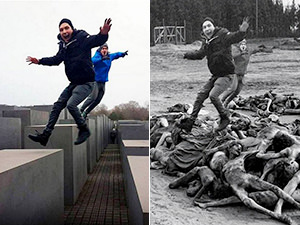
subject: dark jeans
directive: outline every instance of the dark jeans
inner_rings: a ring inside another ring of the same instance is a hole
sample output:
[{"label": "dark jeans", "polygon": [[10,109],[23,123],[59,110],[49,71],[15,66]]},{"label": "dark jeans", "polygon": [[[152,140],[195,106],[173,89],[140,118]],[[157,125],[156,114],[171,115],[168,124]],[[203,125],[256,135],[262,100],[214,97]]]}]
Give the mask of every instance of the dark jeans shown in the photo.
[{"label": "dark jeans", "polygon": [[200,92],[198,94],[196,100],[194,104],[193,111],[191,115],[193,119],[196,119],[200,110],[203,106],[203,102],[209,97],[212,103],[216,108],[220,115],[224,114],[226,110],[223,105],[219,98],[219,97],[231,84],[233,75],[225,75],[227,76],[220,77],[212,76],[208,81],[202,88]]},{"label": "dark jeans", "polygon": [[244,76],[243,74],[237,75],[239,74],[235,74],[233,80],[231,87],[226,90],[223,94],[222,101],[224,105],[224,107],[227,107],[230,102],[240,93],[244,85]]},{"label": "dark jeans", "polygon": [[94,82],[94,85],[92,93],[90,95],[87,100],[86,100],[81,108],[81,112],[83,112],[85,109],[86,114],[88,114],[99,104],[103,97],[105,92],[105,82]]},{"label": "dark jeans", "polygon": [[81,85],[71,84],[64,89],[59,98],[54,104],[52,110],[50,114],[49,120],[46,126],[45,131],[49,132],[51,133],[59,117],[60,112],[66,107],[70,113],[73,117],[75,121],[78,126],[82,126],[85,122],[84,118],[82,117],[80,112],[77,106],[86,98],[88,97],[92,90],[93,82],[89,82]]}]

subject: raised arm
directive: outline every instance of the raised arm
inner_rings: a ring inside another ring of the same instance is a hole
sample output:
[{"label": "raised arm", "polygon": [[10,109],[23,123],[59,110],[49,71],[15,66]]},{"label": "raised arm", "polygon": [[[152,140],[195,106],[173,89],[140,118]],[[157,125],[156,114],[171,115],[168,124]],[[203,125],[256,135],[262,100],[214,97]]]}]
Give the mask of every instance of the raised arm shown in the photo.
[{"label": "raised arm", "polygon": [[112,25],[111,23],[111,19],[109,18],[107,19],[105,19],[104,24],[101,28],[100,26],[100,32],[96,35],[91,35],[87,36],[86,41],[85,39],[85,44],[88,48],[92,48],[103,45],[108,39],[108,34],[110,30]]},{"label": "raised arm", "polygon": [[242,22],[242,23],[239,27],[239,31],[233,32],[229,32],[225,35],[224,39],[226,44],[229,45],[240,42],[241,41],[245,38],[247,29],[248,29],[249,25],[249,18],[247,17],[245,17]]}]

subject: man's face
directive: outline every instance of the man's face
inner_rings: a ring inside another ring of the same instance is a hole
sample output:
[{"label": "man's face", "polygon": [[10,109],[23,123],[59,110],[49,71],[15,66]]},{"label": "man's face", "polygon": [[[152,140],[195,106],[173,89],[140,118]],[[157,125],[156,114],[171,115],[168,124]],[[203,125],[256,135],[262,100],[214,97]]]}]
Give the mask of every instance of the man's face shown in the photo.
[{"label": "man's face", "polygon": [[106,47],[102,47],[101,52],[102,56],[106,56],[108,53],[108,48]]},{"label": "man's face", "polygon": [[207,21],[205,21],[202,26],[202,29],[207,38],[211,38],[215,29],[215,26],[211,23],[213,22]]},{"label": "man's face", "polygon": [[65,42],[67,42],[71,39],[73,31],[69,24],[67,23],[62,23],[59,28],[60,34],[62,38]]}]

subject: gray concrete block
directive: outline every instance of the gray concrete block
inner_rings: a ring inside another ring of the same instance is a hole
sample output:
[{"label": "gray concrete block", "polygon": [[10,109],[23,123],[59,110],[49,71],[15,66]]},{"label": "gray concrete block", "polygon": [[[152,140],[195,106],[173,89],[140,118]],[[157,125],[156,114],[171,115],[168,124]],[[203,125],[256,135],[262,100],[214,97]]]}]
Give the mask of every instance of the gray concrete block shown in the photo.
[{"label": "gray concrete block", "polygon": [[101,155],[104,151],[104,121],[103,123],[104,117],[102,116],[97,116],[96,119],[96,147],[96,158],[98,162],[99,160]]},{"label": "gray concrete block", "polygon": [[[31,109],[39,111],[45,111],[50,113],[52,110],[53,105],[33,105],[35,106],[30,106]],[[68,113],[66,108],[64,109],[63,109],[59,116],[58,120],[63,119],[67,119],[67,113]]]},{"label": "gray concrete block", "polygon": [[88,173],[91,173],[96,165],[97,160],[96,159],[96,123],[95,119],[91,118],[87,118],[86,122],[90,130],[91,134],[88,140],[87,141],[87,169]]},{"label": "gray concrete block", "polygon": [[[40,144],[32,141],[28,138],[25,139],[25,148],[41,149],[42,148],[58,148],[64,150],[64,199],[65,205],[73,205],[76,201],[83,186],[87,179],[87,141],[79,145],[74,145],[74,141],[75,141],[78,135],[78,130],[75,124],[57,124],[51,135],[48,143],[46,147],[41,146]],[[45,127],[40,126],[35,126],[25,127],[25,136],[27,137],[29,133],[34,134],[36,129],[41,133]]]},{"label": "gray concrete block", "polygon": [[128,203],[129,213],[129,224],[140,225],[148,225],[149,223],[149,163],[149,157],[141,156],[128,156],[127,163],[124,169],[126,198]]},{"label": "gray concrete block", "polygon": [[14,110],[16,106],[6,105],[4,104],[0,104],[0,117],[4,116],[3,115],[3,111]]},{"label": "gray concrete block", "polygon": [[121,149],[121,154],[125,154],[126,156],[130,155],[141,156],[149,156],[149,140],[122,140]]},{"label": "gray concrete block", "polygon": [[4,148],[11,149],[17,149],[21,148],[22,133],[21,132],[21,119],[19,118],[10,118],[0,117],[0,149],[6,149]]},{"label": "gray concrete block", "polygon": [[63,150],[25,150],[4,150],[0,151],[0,224],[11,225],[59,225],[64,225],[63,217],[64,213],[63,180]]},{"label": "gray concrete block", "polygon": [[24,128],[25,126],[34,125],[43,125],[47,123],[49,118],[49,113],[47,112],[39,111],[28,109],[23,109],[23,110],[3,111],[3,117],[18,118],[22,119],[21,120],[21,148],[24,148]]},{"label": "gray concrete block", "polygon": [[118,128],[121,135],[121,138],[124,140],[144,140],[149,139],[149,129],[148,122],[147,121],[135,123],[119,123],[119,128]]},{"label": "gray concrete block", "polygon": [[76,124],[74,119],[61,119],[57,122],[60,124]]}]

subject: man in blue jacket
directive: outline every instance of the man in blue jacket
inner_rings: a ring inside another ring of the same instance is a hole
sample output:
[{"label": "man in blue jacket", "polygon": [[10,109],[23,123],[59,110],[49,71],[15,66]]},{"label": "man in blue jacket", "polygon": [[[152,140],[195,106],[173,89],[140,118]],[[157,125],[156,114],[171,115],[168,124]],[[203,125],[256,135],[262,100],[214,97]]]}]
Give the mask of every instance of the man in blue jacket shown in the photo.
[{"label": "man in blue jacket", "polygon": [[59,22],[59,32],[58,36],[59,42],[59,49],[56,55],[52,57],[47,57],[39,59],[28,56],[26,61],[35,64],[52,66],[57,65],[64,61],[66,75],[70,83],[63,91],[58,99],[58,101],[54,103],[48,122],[42,133],[38,133],[34,135],[30,134],[28,137],[32,140],[39,143],[44,146],[46,145],[59,116],[60,113],[66,106],[78,126],[79,131],[77,139],[74,144],[77,145],[82,143],[90,136],[90,132],[77,106],[91,93],[95,75],[91,58],[91,49],[95,47],[100,46],[107,41],[111,25],[111,18],[105,20],[103,27],[100,27],[100,32],[96,35],[90,35],[83,30],[74,29],[72,22],[68,19],[64,18]]},{"label": "man in blue jacket", "polygon": [[230,33],[226,28],[215,27],[213,19],[206,17],[202,24],[202,37],[203,39],[201,49],[193,52],[186,53],[183,58],[192,59],[200,59],[207,58],[208,67],[212,75],[209,80],[203,87],[198,94],[192,111],[191,118],[188,118],[183,126],[187,131],[191,130],[200,110],[203,106],[203,102],[209,97],[212,103],[217,110],[220,116],[220,121],[219,126],[215,129],[218,131],[223,130],[230,123],[229,112],[224,107],[219,97],[231,84],[235,68],[232,57],[231,50],[231,45],[240,41],[245,38],[246,32],[249,26],[248,22],[248,18],[245,18],[240,26],[239,31]]},{"label": "man in blue jacket", "polygon": [[82,113],[82,115],[85,119],[89,113],[99,104],[104,95],[105,91],[105,84],[108,80],[108,75],[111,65],[112,61],[121,57],[123,57],[128,54],[127,51],[123,52],[109,53],[108,50],[108,46],[105,42],[105,44],[101,46],[100,47],[92,58],[92,61],[94,65],[95,73],[96,73],[94,87],[92,92],[86,101],[85,101],[80,110]]}]

